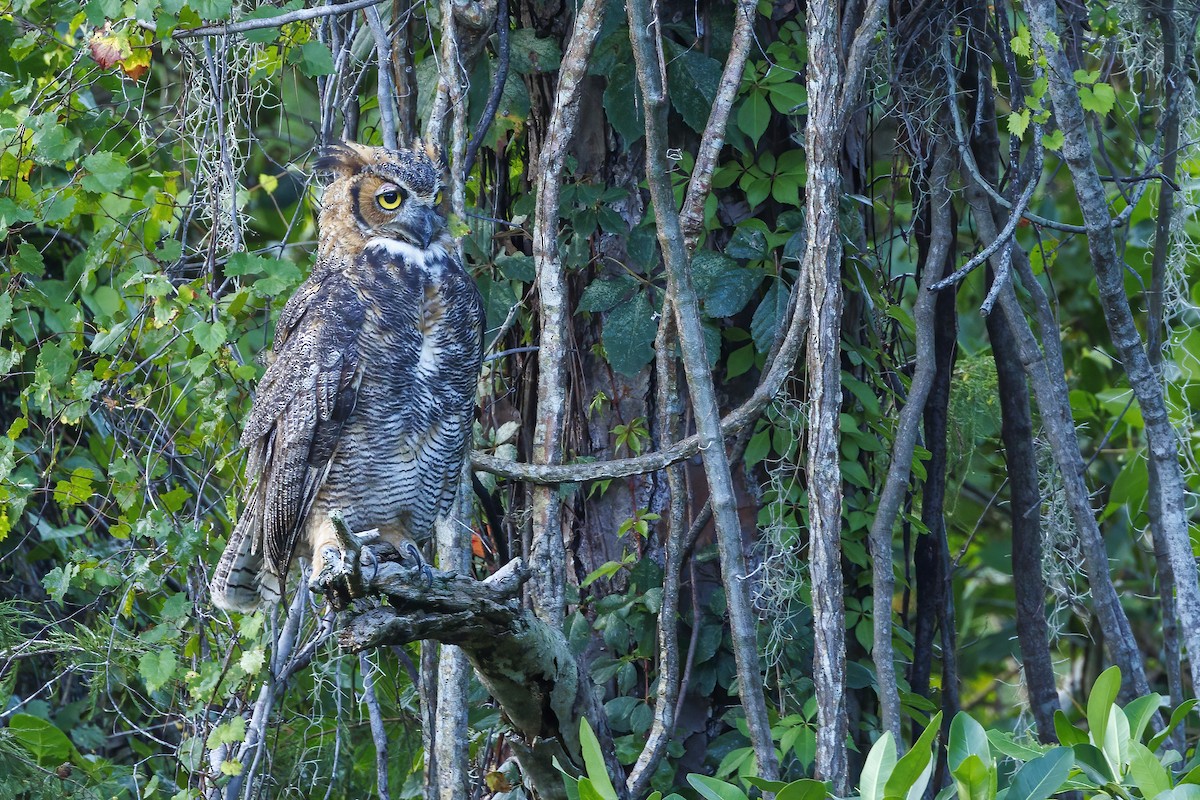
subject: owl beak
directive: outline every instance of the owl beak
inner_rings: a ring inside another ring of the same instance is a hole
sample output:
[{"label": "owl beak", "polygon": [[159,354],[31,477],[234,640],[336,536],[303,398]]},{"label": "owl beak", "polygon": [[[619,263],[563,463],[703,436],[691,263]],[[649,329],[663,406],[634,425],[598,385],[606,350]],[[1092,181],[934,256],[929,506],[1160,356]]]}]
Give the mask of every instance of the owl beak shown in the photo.
[{"label": "owl beak", "polygon": [[427,249],[435,237],[441,232],[445,224],[437,210],[431,207],[422,207],[412,225],[411,230],[415,237],[420,243],[423,249]]}]

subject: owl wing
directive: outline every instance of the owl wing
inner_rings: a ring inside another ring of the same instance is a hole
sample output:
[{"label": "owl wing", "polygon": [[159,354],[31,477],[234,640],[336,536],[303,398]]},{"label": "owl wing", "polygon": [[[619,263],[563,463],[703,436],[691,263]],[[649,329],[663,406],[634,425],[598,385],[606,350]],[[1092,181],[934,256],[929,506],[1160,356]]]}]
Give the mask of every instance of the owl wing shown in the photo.
[{"label": "owl wing", "polygon": [[248,502],[262,517],[257,541],[264,551],[268,570],[282,579],[290,563],[301,528],[327,472],[346,421],[355,407],[358,384],[361,377],[358,340],[364,317],[364,306],[354,289],[339,272],[327,272],[306,282],[284,307],[275,341],[275,358],[258,385],[257,394],[240,441],[249,451],[247,477],[258,477]]}]

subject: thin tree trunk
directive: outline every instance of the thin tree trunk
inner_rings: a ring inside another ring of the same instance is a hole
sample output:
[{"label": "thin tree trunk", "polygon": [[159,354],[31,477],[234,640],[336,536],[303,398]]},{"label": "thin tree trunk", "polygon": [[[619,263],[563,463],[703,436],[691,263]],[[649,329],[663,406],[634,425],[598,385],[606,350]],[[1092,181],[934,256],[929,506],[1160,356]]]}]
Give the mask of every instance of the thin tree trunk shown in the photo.
[{"label": "thin tree trunk", "polygon": [[1049,647],[1050,633],[1045,610],[1046,589],[1042,569],[1043,551],[1037,461],[1033,443],[1033,427],[1027,383],[1014,342],[1005,323],[998,314],[987,317],[987,326],[997,372],[1001,419],[1001,432],[1009,486],[1012,529],[1012,563],[1016,608],[1016,626],[1026,686],[1039,740],[1049,744],[1057,741],[1053,723],[1054,711],[1060,708]]},{"label": "thin tree trunk", "polygon": [[[1112,580],[1102,535],[1095,517],[1085,479],[1085,466],[1078,445],[1063,366],[1058,326],[1044,291],[1033,277],[1023,250],[1012,244],[1012,258],[1032,296],[1042,344],[1040,349],[1011,285],[999,293],[1000,305],[1024,367],[1032,382],[1056,464],[1061,472],[1068,505],[1077,528],[1094,604],[1112,658],[1128,679],[1128,688],[1133,696],[1149,693],[1141,655]],[[963,177],[968,184],[966,194],[983,241],[989,244],[999,234],[986,194],[968,175]],[[1003,259],[998,251],[992,257],[996,268]]]},{"label": "thin tree trunk", "polygon": [[892,528],[909,485],[911,467],[923,411],[937,372],[935,345],[935,307],[938,297],[929,290],[942,276],[953,238],[951,204],[948,183],[951,166],[949,155],[940,143],[935,143],[929,168],[928,197],[930,220],[929,246],[913,311],[916,338],[915,371],[897,426],[889,469],[869,535],[873,562],[874,630],[873,656],[878,683],[883,729],[892,733],[897,744],[901,744],[899,694],[897,689],[892,638],[892,610],[895,583]]},{"label": "thin tree trunk", "polygon": [[[568,147],[574,134],[584,77],[603,17],[606,0],[586,0],[577,12],[571,38],[563,58],[551,117],[538,161],[537,190],[533,246],[540,310],[537,405],[532,460],[539,464],[556,464],[562,461],[562,441],[566,395],[567,331],[566,289],[558,250],[559,196]],[[532,489],[532,538],[530,559],[534,572],[532,595],[535,611],[551,624],[560,625],[565,615],[566,554],[561,525],[561,498],[556,488],[538,485]]]},{"label": "thin tree trunk", "polygon": [[707,355],[696,293],[691,283],[689,261],[670,180],[666,152],[666,117],[668,106],[664,60],[659,35],[659,23],[646,0],[630,0],[627,6],[634,57],[645,107],[647,176],[677,324],[689,394],[693,406],[713,512],[739,684],[739,694],[761,777],[774,781],[779,773],[769,722],[758,655],[756,624],[747,583],[741,526]]},{"label": "thin tree trunk", "polygon": [[[1001,419],[1001,435],[1008,478],[1012,532],[1012,573],[1014,580],[1017,633],[1027,691],[1039,738],[1044,743],[1057,742],[1052,718],[1059,705],[1055,676],[1050,651],[1050,632],[1045,609],[1046,588],[1043,573],[1043,539],[1041,523],[1041,499],[1029,390],[1016,343],[1001,315],[991,314],[985,318],[997,373]],[[977,127],[972,144],[977,164],[983,176],[994,184],[998,183],[1000,143],[996,126],[995,99],[990,83],[974,80],[981,73],[978,68],[969,71],[964,82],[970,84],[982,111],[984,124]],[[976,10],[973,14],[973,36],[983,40],[987,23],[984,13]]]},{"label": "thin tree trunk", "polygon": [[832,783],[835,793],[847,794],[850,782],[846,745],[848,723],[845,689],[845,615],[840,543],[842,495],[839,440],[841,401],[840,331],[843,303],[841,288],[841,244],[838,215],[841,197],[840,153],[850,106],[858,98],[871,45],[884,16],[885,4],[872,0],[846,54],[841,50],[840,4],[832,0],[815,0],[807,5],[806,35],[809,54],[807,85],[810,106],[805,136],[807,156],[806,207],[807,241],[803,268],[808,277],[806,304],[810,322],[807,353],[809,410],[808,465],[810,552],[814,637],[814,679],[818,719],[816,754],[816,776]]}]

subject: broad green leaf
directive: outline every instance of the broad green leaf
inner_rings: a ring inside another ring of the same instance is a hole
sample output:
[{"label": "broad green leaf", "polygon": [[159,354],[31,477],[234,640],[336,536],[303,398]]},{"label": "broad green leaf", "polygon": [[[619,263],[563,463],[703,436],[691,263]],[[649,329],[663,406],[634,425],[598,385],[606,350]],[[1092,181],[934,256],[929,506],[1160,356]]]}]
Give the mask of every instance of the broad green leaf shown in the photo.
[{"label": "broad green leaf", "polygon": [[1088,697],[1087,716],[1089,727],[1089,737],[1092,744],[1102,750],[1110,717],[1110,712],[1118,694],[1121,683],[1121,674],[1118,667],[1112,666],[1100,674],[1094,683]]},{"label": "broad green leaf", "polygon": [[231,12],[232,6],[232,0],[188,0],[188,4],[203,20],[223,20],[228,18]]},{"label": "broad green leaf", "polygon": [[224,324],[219,320],[212,323],[202,322],[197,323],[193,329],[193,336],[197,344],[208,354],[213,355],[226,342],[228,334]]},{"label": "broad green leaf", "polygon": [[578,311],[593,313],[605,312],[610,310],[629,297],[638,284],[631,276],[623,275],[612,279],[595,279],[584,289],[577,306]]},{"label": "broad green leaf", "polygon": [[930,721],[921,735],[904,756],[899,759],[885,785],[885,798],[907,798],[914,788],[919,787],[918,795],[924,792],[924,784],[929,780],[927,772],[932,760],[932,747],[939,733],[942,716],[940,710]]},{"label": "broad green leaf", "polygon": [[1059,128],[1049,133],[1043,134],[1042,139],[1042,143],[1045,148],[1051,151],[1057,152],[1062,148],[1065,138],[1063,131]]},{"label": "broad green leaf", "polygon": [[991,751],[985,731],[981,725],[965,712],[960,711],[953,719],[950,728],[947,756],[948,766],[953,773],[968,756],[975,755],[985,764],[990,764],[992,760]]},{"label": "broad green leaf", "polygon": [[1054,715],[1054,721],[1055,733],[1061,745],[1070,746],[1077,744],[1083,744],[1088,742],[1088,738],[1086,733],[1071,725],[1064,712],[1060,709],[1056,709]]},{"label": "broad green leaf", "polygon": [[604,756],[597,739],[587,719],[583,718],[580,725],[580,744],[588,778],[602,800],[616,800],[617,794],[609,777]]},{"label": "broad green leaf", "polygon": [[139,660],[139,673],[142,677],[148,691],[154,692],[166,685],[174,676],[177,665],[176,653],[167,647],[156,651],[145,652]]},{"label": "broad green leaf", "polygon": [[611,800],[601,793],[590,779],[583,777],[578,780],[577,784],[577,788],[579,800]]},{"label": "broad green leaf", "polygon": [[1109,721],[1105,731],[1103,750],[1115,776],[1121,775],[1127,759],[1130,738],[1128,721],[1119,707],[1114,704],[1109,710]]},{"label": "broad green leaf", "polygon": [[607,83],[602,99],[608,122],[621,137],[626,148],[643,137],[645,132],[640,95],[640,88],[637,84],[635,71],[632,63],[618,62],[606,77]]},{"label": "broad green leaf", "polygon": [[1157,751],[1161,745],[1175,728],[1182,722],[1199,701],[1196,699],[1189,699],[1180,704],[1172,713],[1169,721],[1165,729],[1154,736],[1148,744],[1149,748],[1153,751]]},{"label": "broad green leaf", "polygon": [[688,782],[707,800],[748,800],[747,795],[737,786],[708,776],[692,773],[687,776]]},{"label": "broad green leaf", "polygon": [[1031,120],[1031,114],[1029,109],[1024,109],[1021,111],[1011,113],[1008,118],[1007,127],[1010,134],[1018,138],[1022,138]]},{"label": "broad green leaf", "polygon": [[788,784],[776,794],[776,800],[824,800],[828,795],[828,788],[824,782],[811,779],[801,779]]},{"label": "broad green leaf", "polygon": [[990,727],[987,731],[987,737],[993,748],[1002,754],[1021,762],[1029,761],[1036,758],[1049,751],[1050,748],[1039,745],[1031,745],[1015,742],[1011,734]]},{"label": "broad green leaf", "polygon": [[1075,744],[1071,748],[1074,754],[1075,765],[1079,768],[1092,780],[1098,784],[1102,785],[1117,779],[1112,773],[1110,764],[1102,751],[1090,743]]},{"label": "broad green leaf", "polygon": [[1115,93],[1111,85],[1104,83],[1097,83],[1090,87],[1079,87],[1080,102],[1085,110],[1097,113],[1102,116],[1107,115],[1113,108],[1115,104]]},{"label": "broad green leaf", "polygon": [[1074,761],[1072,751],[1064,747],[1057,747],[1022,766],[1013,777],[1008,792],[1010,798],[1025,800],[1046,800],[1061,789],[1068,778]]},{"label": "broad green leaf", "polygon": [[965,757],[952,772],[957,789],[959,800],[994,800],[997,794],[998,776],[995,763],[985,763],[976,753]]},{"label": "broad green leaf", "polygon": [[1130,739],[1135,742],[1141,742],[1145,731],[1150,722],[1159,709],[1165,705],[1165,699],[1157,693],[1152,693],[1132,700],[1124,709],[1124,713],[1129,723]]},{"label": "broad green leaf", "polygon": [[[252,11],[241,16],[238,21],[265,19],[284,14],[302,7],[302,0],[292,0],[285,5],[277,7],[266,5],[260,6]],[[248,41],[261,44],[268,44],[273,42],[280,36],[280,29],[275,26],[243,32],[243,37]]]},{"label": "broad green leaf", "polygon": [[79,761],[79,755],[68,736],[51,723],[39,717],[17,712],[7,721],[8,733],[26,750],[31,754],[41,767],[56,767],[65,762]]},{"label": "broad green leaf", "polygon": [[1200,786],[1194,785],[1182,785],[1158,795],[1154,800],[1200,800]]},{"label": "broad green leaf", "polygon": [[615,371],[626,376],[634,376],[653,359],[653,344],[657,331],[657,323],[645,292],[640,292],[631,300],[621,304],[608,313],[604,321],[601,340],[608,360]]},{"label": "broad green leaf", "polygon": [[214,749],[224,744],[237,744],[245,741],[246,731],[246,719],[240,716],[236,716],[231,719],[217,726],[208,736],[207,745],[209,749]]},{"label": "broad green leaf", "polygon": [[697,49],[687,49],[672,58],[668,64],[669,94],[672,105],[691,129],[699,134],[704,131],[715,99],[722,71],[722,64]]},{"label": "broad green leaf", "polygon": [[310,78],[332,74],[335,70],[332,53],[327,45],[313,39],[301,46],[297,58],[298,65],[302,73]]},{"label": "broad green leaf", "polygon": [[771,283],[753,315],[750,328],[753,340],[758,353],[765,354],[769,352],[773,344],[782,321],[786,314],[789,294],[779,279],[775,279]]},{"label": "broad green leaf", "polygon": [[772,114],[771,109],[764,91],[756,90],[744,99],[737,115],[737,125],[754,143],[756,147],[768,127]]},{"label": "broad green leaf", "polygon": [[884,732],[876,741],[869,752],[860,777],[859,789],[861,800],[883,800],[886,785],[897,762],[895,742],[890,732]]},{"label": "broad green leaf", "polygon": [[1143,798],[1153,798],[1172,787],[1169,773],[1150,750],[1139,742],[1134,741],[1130,747],[1129,773],[1135,784],[1141,790]]},{"label": "broad green leaf", "polygon": [[118,154],[110,152],[98,152],[87,156],[83,161],[83,168],[88,174],[82,179],[81,184],[85,190],[97,193],[108,193],[116,191],[124,186],[131,173],[124,157]]},{"label": "broad green leaf", "polygon": [[557,42],[552,38],[538,38],[533,28],[526,27],[511,31],[509,38],[510,66],[515,72],[522,75],[541,72],[553,72],[557,70],[562,57],[562,52]]}]

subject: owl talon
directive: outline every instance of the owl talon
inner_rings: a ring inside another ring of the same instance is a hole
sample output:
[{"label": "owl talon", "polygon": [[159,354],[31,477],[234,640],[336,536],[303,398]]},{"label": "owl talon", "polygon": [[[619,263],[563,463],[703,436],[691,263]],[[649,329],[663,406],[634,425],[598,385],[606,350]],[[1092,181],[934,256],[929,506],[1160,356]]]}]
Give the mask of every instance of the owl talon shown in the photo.
[{"label": "owl talon", "polygon": [[364,545],[379,538],[379,531],[371,530],[358,534],[352,533],[340,512],[334,512],[330,516],[338,546],[327,545],[319,551],[320,567],[310,583],[310,590],[324,595],[331,607],[337,610],[344,610],[352,600],[362,597],[366,594],[360,563]]},{"label": "owl talon", "polygon": [[405,549],[415,562],[414,569],[419,570],[425,577],[427,581],[427,590],[432,588],[433,584],[433,573],[431,568],[425,560],[416,545],[411,542],[407,542]]}]

